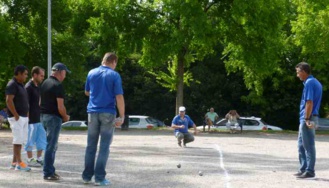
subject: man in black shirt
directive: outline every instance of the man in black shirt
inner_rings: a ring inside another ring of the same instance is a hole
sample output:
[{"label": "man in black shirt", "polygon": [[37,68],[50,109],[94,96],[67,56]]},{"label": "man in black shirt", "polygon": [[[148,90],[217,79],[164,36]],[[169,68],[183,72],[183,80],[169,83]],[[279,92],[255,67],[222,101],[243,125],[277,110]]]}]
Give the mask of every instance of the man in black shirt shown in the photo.
[{"label": "man in black shirt", "polygon": [[21,158],[21,152],[22,144],[26,143],[27,139],[28,125],[28,115],[29,107],[27,91],[24,87],[24,83],[28,75],[27,67],[23,66],[24,65],[20,65],[15,68],[14,73],[14,78],[9,81],[6,87],[5,93],[6,95],[6,102],[8,110],[8,121],[12,130],[13,138],[13,158],[12,163],[10,168],[12,169],[24,171],[29,171],[32,169],[24,163]]},{"label": "man in black shirt", "polygon": [[58,140],[62,122],[65,122],[69,120],[69,116],[67,115],[66,110],[64,103],[64,95],[65,97],[64,89],[61,83],[65,78],[67,72],[71,73],[64,64],[60,63],[56,63],[52,68],[52,75],[43,82],[40,89],[41,101],[41,121],[46,129],[47,135],[47,145],[44,158],[44,165],[43,169],[44,175],[44,180],[59,180],[60,176],[55,173],[55,169],[54,164],[57,147]]},{"label": "man in black shirt", "polygon": [[[40,120],[40,95],[39,84],[41,84],[44,79],[45,70],[40,67],[36,66],[37,67],[33,67],[31,72],[32,78],[25,86],[28,94],[29,100],[29,122],[28,137],[28,141],[25,147],[25,151],[27,152],[28,161],[28,165],[34,167],[41,167],[43,164],[42,153],[46,148],[47,143],[46,138],[46,133],[44,128]],[[37,151],[37,159],[33,158],[32,148],[36,144]]]}]

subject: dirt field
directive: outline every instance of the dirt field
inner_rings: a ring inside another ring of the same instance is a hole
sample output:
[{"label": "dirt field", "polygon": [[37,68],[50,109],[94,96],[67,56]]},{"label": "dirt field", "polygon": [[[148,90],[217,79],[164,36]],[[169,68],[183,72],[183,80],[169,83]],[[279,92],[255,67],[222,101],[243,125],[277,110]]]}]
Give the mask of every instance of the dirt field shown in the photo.
[{"label": "dirt field", "polygon": [[[329,184],[329,155],[328,148],[329,136],[317,136],[316,149],[317,149],[316,180],[297,180],[292,174],[298,170],[297,134],[272,134],[247,132],[240,134],[219,133],[215,134],[202,133],[195,137],[195,141],[186,148],[178,147],[172,131],[166,130],[157,131],[151,130],[133,130],[125,131],[117,130],[112,146],[107,168],[107,177],[112,183],[110,187],[144,188],[170,187],[231,188],[257,188],[287,188],[308,187],[327,188]],[[57,182],[45,182],[42,177],[42,168],[33,168],[31,172],[20,172],[7,169],[12,158],[11,134],[9,130],[0,130],[0,187],[88,187],[93,185],[84,185],[81,179],[81,174],[84,164],[84,152],[86,144],[86,131],[62,131],[59,144],[55,165],[57,172],[64,178]],[[181,164],[181,168],[177,168],[177,164]],[[201,170],[203,176],[198,175]]]}]

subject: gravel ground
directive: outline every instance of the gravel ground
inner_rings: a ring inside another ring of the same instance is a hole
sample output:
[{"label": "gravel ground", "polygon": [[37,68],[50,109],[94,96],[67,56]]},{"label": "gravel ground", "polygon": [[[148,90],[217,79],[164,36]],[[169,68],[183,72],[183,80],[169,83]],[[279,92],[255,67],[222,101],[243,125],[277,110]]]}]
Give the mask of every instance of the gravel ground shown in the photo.
[{"label": "gravel ground", "polygon": [[[265,188],[287,188],[308,187],[327,188],[329,184],[329,159],[328,146],[329,136],[317,136],[316,147],[317,151],[316,178],[312,180],[297,180],[292,174],[296,172],[298,168],[297,141],[297,134],[274,134],[245,132],[241,134],[215,133],[201,133],[195,137],[195,142],[188,144],[188,148],[179,148],[172,132],[168,130],[133,130],[125,131],[117,130],[112,146],[107,168],[107,178],[112,182],[110,187],[145,188],[169,187],[232,188]],[[86,143],[86,131],[62,131],[57,152],[55,165],[57,172],[64,178],[57,182],[47,182],[42,179],[42,168],[33,168],[31,172],[20,172],[8,169],[12,157],[11,134],[10,130],[0,130],[0,187],[59,187],[89,187],[94,185],[84,185],[81,179],[81,174],[84,164],[84,154]],[[181,168],[176,167],[179,163]]]}]

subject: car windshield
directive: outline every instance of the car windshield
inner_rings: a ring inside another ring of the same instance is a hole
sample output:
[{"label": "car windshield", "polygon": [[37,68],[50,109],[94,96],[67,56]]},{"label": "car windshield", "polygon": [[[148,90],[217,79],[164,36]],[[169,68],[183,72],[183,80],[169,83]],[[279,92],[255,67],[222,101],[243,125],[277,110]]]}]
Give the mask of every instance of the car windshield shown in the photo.
[{"label": "car windshield", "polygon": [[155,119],[150,117],[148,118],[146,118],[147,123],[156,124],[159,122]]},{"label": "car windshield", "polygon": [[216,125],[219,126],[226,126],[226,123],[229,122],[225,119],[220,120],[219,123],[218,121]]},{"label": "car windshield", "polygon": [[264,125],[268,125],[268,123],[264,122],[266,121],[260,120]]},{"label": "car windshield", "polygon": [[129,125],[138,125],[140,121],[140,118],[129,118]]}]

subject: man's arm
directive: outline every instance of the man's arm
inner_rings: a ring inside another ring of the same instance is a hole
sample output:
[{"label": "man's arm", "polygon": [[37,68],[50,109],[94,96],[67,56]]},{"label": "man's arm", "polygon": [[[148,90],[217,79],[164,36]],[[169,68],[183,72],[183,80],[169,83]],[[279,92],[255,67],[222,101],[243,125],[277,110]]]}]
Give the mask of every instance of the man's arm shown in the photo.
[{"label": "man's arm", "polygon": [[85,91],[85,95],[88,96],[90,96],[90,92],[89,91]]},{"label": "man's arm", "polygon": [[184,125],[177,125],[173,123],[172,123],[171,127],[175,129],[177,129],[184,128]]},{"label": "man's arm", "polygon": [[198,133],[197,128],[195,124],[193,124],[194,131],[194,135],[198,135],[196,134]]},{"label": "man's arm", "polygon": [[67,114],[66,109],[64,105],[64,99],[62,98],[57,98],[57,100],[58,110],[62,118],[63,122],[69,121],[69,116]]},{"label": "man's arm", "polygon": [[6,102],[8,109],[14,116],[16,121],[19,119],[19,116],[17,112],[13,101],[14,97],[14,95],[6,95]]},{"label": "man's arm", "polygon": [[308,118],[311,118],[313,106],[313,101],[309,100],[307,102],[306,100],[305,111],[305,118],[304,116],[306,123],[306,124],[309,128],[313,128],[310,124],[310,119]]},{"label": "man's arm", "polygon": [[313,101],[309,100],[307,102],[306,100],[305,111],[305,119],[309,119],[311,117],[312,113],[313,105]]},{"label": "man's arm", "polygon": [[119,116],[122,120],[121,122],[117,122],[115,123],[117,127],[118,126],[122,125],[123,122],[125,117],[125,106],[124,97],[121,93],[120,95],[116,95],[116,99],[117,107],[119,112]]}]

